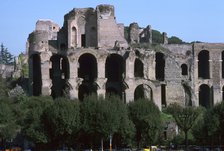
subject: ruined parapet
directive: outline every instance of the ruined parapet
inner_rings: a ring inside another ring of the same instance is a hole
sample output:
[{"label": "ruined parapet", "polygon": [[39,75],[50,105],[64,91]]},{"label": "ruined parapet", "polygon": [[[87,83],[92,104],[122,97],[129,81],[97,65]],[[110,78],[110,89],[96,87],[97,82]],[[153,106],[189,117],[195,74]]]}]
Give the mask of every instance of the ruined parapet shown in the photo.
[{"label": "ruined parapet", "polygon": [[96,17],[96,13],[94,9],[92,8],[75,8],[67,14],[65,16],[65,20],[64,27],[67,31],[68,35],[67,34],[68,44],[67,42],[68,48],[87,47],[96,47],[97,43],[97,32]]},{"label": "ruined parapet", "polygon": [[166,32],[164,32],[162,33],[163,39],[163,44],[168,44],[168,37]]},{"label": "ruined parapet", "polygon": [[131,44],[138,43],[139,43],[140,39],[139,41],[139,27],[137,23],[131,23],[129,26],[129,41]]},{"label": "ruined parapet", "polygon": [[47,31],[49,33],[48,38],[50,40],[57,40],[57,33],[60,29],[60,26],[52,21],[50,20],[38,20],[36,23],[36,27],[35,31]]},{"label": "ruined parapet", "polygon": [[147,26],[147,27],[143,29],[144,30],[140,33],[139,37],[140,35],[140,42],[149,43],[151,44],[152,42],[152,30],[150,25]]},{"label": "ruined parapet", "polygon": [[116,40],[117,41],[119,42],[121,47],[126,48],[128,47],[128,44],[123,35],[120,31],[115,19],[114,10],[114,6],[110,5],[98,5],[96,9],[97,15],[97,47],[106,48],[113,48],[115,44]]},{"label": "ruined parapet", "polygon": [[48,41],[48,36],[49,32],[47,31],[42,30],[38,30],[33,32],[29,35],[28,39],[29,45],[29,54],[33,52],[41,52],[50,50],[47,48],[49,48]]}]

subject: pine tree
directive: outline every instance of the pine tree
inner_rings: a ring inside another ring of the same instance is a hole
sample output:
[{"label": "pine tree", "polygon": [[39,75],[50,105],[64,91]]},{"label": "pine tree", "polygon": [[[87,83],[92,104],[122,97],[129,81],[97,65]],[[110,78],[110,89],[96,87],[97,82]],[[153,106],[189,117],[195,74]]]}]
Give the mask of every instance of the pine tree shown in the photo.
[{"label": "pine tree", "polygon": [[5,65],[13,64],[14,60],[14,58],[12,54],[8,51],[8,47],[7,49],[3,44],[3,42],[0,46],[0,64],[7,64]]}]

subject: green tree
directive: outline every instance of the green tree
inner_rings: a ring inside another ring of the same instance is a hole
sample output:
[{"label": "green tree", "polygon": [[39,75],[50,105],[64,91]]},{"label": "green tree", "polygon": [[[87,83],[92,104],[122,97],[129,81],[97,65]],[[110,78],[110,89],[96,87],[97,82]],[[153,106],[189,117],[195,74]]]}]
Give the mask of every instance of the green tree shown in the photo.
[{"label": "green tree", "polygon": [[222,102],[217,104],[213,107],[207,110],[206,111],[203,118],[202,123],[201,121],[200,126],[198,123],[198,127],[194,129],[193,133],[196,139],[201,143],[209,145],[224,145],[223,141],[224,139],[224,129],[223,131],[224,124],[224,120],[223,122],[224,116],[224,103],[222,100]]},{"label": "green tree", "polygon": [[168,38],[168,43],[171,44],[183,44],[183,41],[179,38],[175,36],[171,36],[173,37]]},{"label": "green tree", "polygon": [[44,125],[41,118],[45,109],[53,103],[53,101],[51,97],[48,97],[40,96],[38,97],[30,97],[23,103],[23,107],[22,107],[25,113],[25,115],[24,119],[22,123],[22,134],[29,140],[36,144],[37,149],[38,148],[42,146],[47,143],[48,143],[48,140],[47,133],[44,128]]},{"label": "green tree", "polygon": [[3,42],[0,46],[0,64],[4,64],[8,65],[9,64],[13,64],[14,60],[14,58],[12,54],[8,51],[8,47],[7,49],[3,44]]},{"label": "green tree", "polygon": [[160,111],[153,101],[146,99],[140,99],[138,100],[130,103],[129,106],[129,111],[130,117],[134,124],[136,129],[136,138],[138,145],[138,147],[143,147],[148,145],[151,144],[151,145],[156,143],[161,129],[161,122]]},{"label": "green tree", "polygon": [[152,30],[152,42],[156,44],[158,44],[163,43],[163,37],[161,33],[160,32],[156,30]]},{"label": "green tree", "polygon": [[[80,109],[81,107],[82,128],[82,132],[83,132],[82,136],[86,136],[84,142],[88,145],[84,146],[94,147],[94,144],[100,144],[98,143],[101,139],[101,145],[103,142],[103,140],[108,140],[109,136],[113,136],[113,140],[115,140],[115,143],[119,141],[120,144],[124,145],[129,143],[131,138],[133,134],[132,133],[133,126],[132,122],[128,119],[127,110],[125,107],[125,105],[119,98],[115,96],[111,96],[106,98],[98,97],[94,95],[89,95],[91,96],[86,97],[82,103]],[[123,127],[123,126],[127,126],[128,127]],[[131,124],[128,126],[126,125]]]},{"label": "green tree", "polygon": [[114,135],[114,137],[113,141],[115,142],[116,146],[123,148],[127,147],[132,146],[135,133],[135,129],[134,124],[130,119],[128,115],[128,108],[126,104],[124,104],[120,99],[117,105],[120,107],[120,110],[122,114],[120,116],[120,122],[118,130]]},{"label": "green tree", "polygon": [[0,98],[5,97],[9,96],[8,95],[8,89],[7,84],[5,80],[5,78],[4,80],[0,74]]},{"label": "green tree", "polygon": [[44,127],[48,135],[48,139],[51,144],[51,147],[57,149],[57,147],[63,147],[64,145],[68,146],[71,144],[70,141],[72,137],[72,135],[76,135],[79,130],[80,126],[80,110],[78,101],[72,101],[65,98],[57,98],[54,103],[46,108],[42,117],[44,125]]},{"label": "green tree", "polygon": [[15,138],[15,137],[19,131],[19,125],[17,123],[17,119],[14,110],[13,112],[13,108],[11,102],[8,98],[1,98],[0,101],[0,137],[2,141],[2,148],[5,149],[5,145],[4,145],[7,140],[11,140],[11,139]]},{"label": "green tree", "polygon": [[190,129],[191,129],[199,115],[200,115],[200,109],[195,107],[189,106],[184,107],[179,105],[180,104],[174,103],[172,104],[170,104],[167,108],[167,113],[170,113],[174,118],[176,123],[180,129],[184,132],[185,136],[185,146],[187,150],[188,144],[188,133]]}]

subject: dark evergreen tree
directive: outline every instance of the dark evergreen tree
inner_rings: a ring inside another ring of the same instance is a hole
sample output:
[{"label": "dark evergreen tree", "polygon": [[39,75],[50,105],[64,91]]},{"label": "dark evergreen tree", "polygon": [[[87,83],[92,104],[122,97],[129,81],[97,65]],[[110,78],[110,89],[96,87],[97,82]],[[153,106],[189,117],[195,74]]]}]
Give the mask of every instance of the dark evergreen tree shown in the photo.
[{"label": "dark evergreen tree", "polygon": [[8,51],[8,47],[7,49],[3,44],[3,42],[0,46],[0,64],[4,64],[9,65],[14,63],[14,58],[12,54]]}]

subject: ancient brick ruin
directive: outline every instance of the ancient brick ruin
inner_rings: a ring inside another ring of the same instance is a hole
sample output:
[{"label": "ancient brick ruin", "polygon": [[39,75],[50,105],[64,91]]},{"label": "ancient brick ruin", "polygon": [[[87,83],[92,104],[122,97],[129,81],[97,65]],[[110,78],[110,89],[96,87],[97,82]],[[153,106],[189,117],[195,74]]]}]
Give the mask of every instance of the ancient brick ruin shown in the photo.
[{"label": "ancient brick ruin", "polygon": [[130,47],[132,43],[152,43],[152,30],[150,25],[141,30],[137,23],[132,23],[129,27],[129,43],[124,39],[124,25],[116,23],[114,7],[110,5],[98,5],[96,9],[90,8],[74,9],[65,15],[63,27],[61,27],[49,20],[39,20],[36,25],[36,29],[28,37],[30,93],[35,96],[44,95],[50,95],[54,97],[58,97],[67,95],[71,98],[78,98],[82,100],[84,96],[93,93],[104,96],[110,93],[114,93],[118,95],[127,103],[142,97],[146,97],[151,99],[161,108],[173,102],[178,102],[184,105],[190,105],[210,107],[214,104],[223,100],[224,96],[224,43],[205,43],[183,44],[168,44],[167,34],[163,32],[163,44],[148,48],[143,49]]}]

